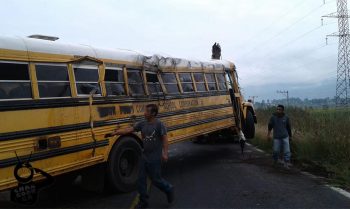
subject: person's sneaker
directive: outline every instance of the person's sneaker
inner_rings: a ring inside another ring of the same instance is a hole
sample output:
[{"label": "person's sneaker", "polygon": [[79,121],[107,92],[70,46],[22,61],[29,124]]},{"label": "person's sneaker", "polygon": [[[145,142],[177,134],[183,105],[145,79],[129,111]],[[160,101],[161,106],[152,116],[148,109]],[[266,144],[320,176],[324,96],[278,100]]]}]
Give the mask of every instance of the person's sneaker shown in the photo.
[{"label": "person's sneaker", "polygon": [[292,164],[289,162],[284,162],[284,168],[288,170],[291,168]]},{"label": "person's sneaker", "polygon": [[172,187],[170,191],[166,193],[167,197],[167,199],[168,203],[172,203],[174,200],[174,187]]}]

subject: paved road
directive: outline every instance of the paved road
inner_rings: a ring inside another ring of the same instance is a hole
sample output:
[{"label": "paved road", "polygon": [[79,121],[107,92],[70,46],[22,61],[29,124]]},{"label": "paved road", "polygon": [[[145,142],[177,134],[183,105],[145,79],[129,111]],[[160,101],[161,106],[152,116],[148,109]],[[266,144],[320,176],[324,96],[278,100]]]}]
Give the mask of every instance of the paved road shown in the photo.
[{"label": "paved road", "polygon": [[[174,184],[176,188],[176,201],[171,205],[167,205],[165,196],[155,187],[151,187],[150,194],[150,206],[154,208],[277,208],[350,208],[350,199],[328,188],[320,181],[306,176],[295,170],[289,172],[271,167],[271,158],[263,153],[257,151],[251,147],[248,147],[244,156],[240,155],[240,149],[238,144],[223,142],[212,144],[195,144],[188,141],[171,146],[169,163],[164,166],[164,177]],[[67,208],[129,208],[137,193],[119,194],[100,194],[86,191],[77,186],[71,185],[60,179],[58,184],[42,193],[40,197],[40,202],[34,207]],[[0,208],[16,207],[5,200],[8,194],[3,192],[0,196]]]}]

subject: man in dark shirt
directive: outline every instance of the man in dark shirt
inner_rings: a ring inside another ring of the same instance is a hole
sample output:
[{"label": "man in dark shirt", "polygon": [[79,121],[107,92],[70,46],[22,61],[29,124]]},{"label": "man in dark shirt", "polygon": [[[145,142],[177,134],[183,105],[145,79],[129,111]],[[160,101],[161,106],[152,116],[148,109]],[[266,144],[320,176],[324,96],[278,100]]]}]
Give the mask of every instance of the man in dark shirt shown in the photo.
[{"label": "man in dark shirt", "polygon": [[279,154],[282,148],[283,148],[284,158],[284,167],[289,168],[291,164],[290,163],[291,152],[290,151],[290,146],[289,141],[290,141],[292,137],[290,120],[289,120],[288,116],[285,115],[284,111],[284,107],[283,105],[279,105],[278,104],[276,113],[274,113],[271,117],[269,121],[268,128],[268,132],[267,136],[270,140],[271,138],[271,131],[273,128],[273,156],[275,164],[277,164],[279,156]]},{"label": "man in dark shirt", "polygon": [[124,135],[129,133],[142,131],[141,132],[143,144],[143,152],[140,164],[140,169],[138,183],[138,191],[140,195],[139,204],[139,208],[144,208],[148,207],[147,183],[146,182],[147,176],[151,179],[152,183],[167,195],[167,198],[169,203],[173,202],[174,196],[174,188],[171,184],[161,177],[161,161],[166,162],[168,159],[168,145],[167,132],[166,128],[162,122],[158,119],[156,117],[158,113],[158,106],[154,104],[150,104],[146,106],[144,115],[146,120],[137,123],[132,127],[126,128],[121,130],[117,130],[111,135]]}]

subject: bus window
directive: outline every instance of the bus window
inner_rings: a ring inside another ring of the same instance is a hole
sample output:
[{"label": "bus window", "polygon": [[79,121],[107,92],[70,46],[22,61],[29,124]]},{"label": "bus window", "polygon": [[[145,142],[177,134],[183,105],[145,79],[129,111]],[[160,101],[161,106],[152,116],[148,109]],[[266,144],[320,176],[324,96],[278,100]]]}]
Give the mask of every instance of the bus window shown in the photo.
[{"label": "bus window", "polygon": [[3,62],[1,63],[0,64],[0,99],[17,99],[32,98],[31,85],[31,83],[29,73],[28,64],[20,63],[7,63]]},{"label": "bus window", "polygon": [[163,73],[162,75],[162,79],[168,94],[178,94],[179,92],[179,87],[177,83],[177,79],[176,78],[175,73]]},{"label": "bus window", "polygon": [[206,74],[206,77],[208,85],[209,91],[216,91],[217,89],[216,84],[215,77],[213,73],[209,73],[211,74]]},{"label": "bus window", "polygon": [[146,75],[147,84],[148,88],[150,94],[163,94],[163,92],[160,84],[156,73],[151,73],[147,72]]},{"label": "bus window", "polygon": [[[227,85],[229,89],[232,89],[232,85],[231,85],[229,76],[232,76],[226,73],[225,74],[226,85]],[[228,69],[227,69],[228,71],[230,70]]]},{"label": "bus window", "polygon": [[74,67],[74,73],[77,91],[78,96],[84,96],[89,95],[92,91],[96,89],[97,90],[95,94],[101,95],[101,92],[100,87],[98,81],[99,76],[98,69],[96,68],[78,67]]},{"label": "bus window", "polygon": [[125,84],[123,72],[122,68],[112,68],[114,69],[107,68],[105,71],[105,82],[107,94],[107,96],[111,96],[124,95],[126,94],[125,88]]},{"label": "bus window", "polygon": [[194,91],[193,84],[192,80],[191,73],[179,73],[179,76],[182,87],[184,92],[192,92]]},{"label": "bus window", "polygon": [[69,97],[71,96],[71,92],[69,79],[68,74],[68,70],[67,66],[61,65],[62,66],[56,65],[40,64],[36,64],[35,66],[36,70],[36,74],[38,82],[39,95],[41,98],[56,97]]},{"label": "bus window", "polygon": [[196,84],[197,90],[198,92],[202,92],[206,91],[206,89],[204,79],[204,74],[202,73],[194,73],[194,77]]},{"label": "bus window", "polygon": [[128,82],[130,93],[132,96],[135,95],[144,95],[145,93],[143,81],[142,74],[140,70],[129,70],[129,68],[127,74],[128,78]]},{"label": "bus window", "polygon": [[224,74],[223,74],[219,73],[221,74],[216,74],[217,79],[220,92],[221,91],[225,91],[227,90],[226,81]]}]

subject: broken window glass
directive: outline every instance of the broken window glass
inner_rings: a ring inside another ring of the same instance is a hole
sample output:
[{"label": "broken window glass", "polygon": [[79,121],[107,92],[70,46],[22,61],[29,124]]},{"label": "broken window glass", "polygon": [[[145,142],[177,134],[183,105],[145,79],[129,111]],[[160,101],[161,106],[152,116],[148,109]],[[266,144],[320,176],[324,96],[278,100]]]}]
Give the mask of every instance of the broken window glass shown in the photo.
[{"label": "broken window glass", "polygon": [[126,94],[125,87],[124,76],[122,68],[118,68],[114,69],[106,69],[105,74],[105,84],[106,88],[107,96],[115,96],[124,95]]},{"label": "broken window glass", "polygon": [[212,73],[208,73],[206,74],[205,75],[207,80],[209,91],[216,91],[217,89],[215,77],[216,76]]},{"label": "broken window glass", "polygon": [[143,80],[141,71],[139,70],[134,70],[128,69],[127,76],[128,74],[128,81],[130,93],[132,95],[144,95],[145,93]]},{"label": "broken window glass", "polygon": [[175,73],[163,73],[162,75],[162,79],[165,87],[168,94],[177,94],[179,93],[179,89]]},{"label": "broken window glass", "polygon": [[225,85],[227,85],[226,80],[224,74],[216,74],[216,75],[218,82],[219,89],[220,91],[224,91],[227,90],[227,86]]},{"label": "broken window glass", "polygon": [[195,82],[196,82],[197,91],[200,92],[206,91],[205,83],[204,78],[204,74],[202,73],[194,73]]},{"label": "broken window glass", "polygon": [[98,82],[99,76],[98,69],[96,68],[89,68],[75,67],[74,69],[74,73],[78,95],[87,95],[96,91],[95,94],[101,94],[101,91],[100,86]]},{"label": "broken window glass", "polygon": [[192,92],[194,91],[193,84],[192,80],[191,73],[179,73],[179,76],[184,93],[185,92]]},{"label": "broken window glass", "polygon": [[192,82],[192,78],[190,73],[179,73],[179,76],[181,83],[186,82]]},{"label": "broken window glass", "polygon": [[157,74],[153,73],[146,73],[146,77],[148,88],[150,94],[162,94],[163,92],[162,88],[158,79],[158,78]]}]

